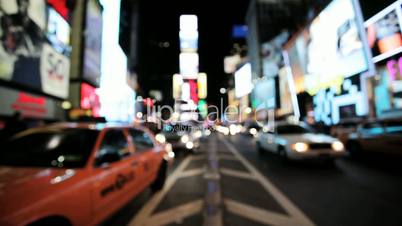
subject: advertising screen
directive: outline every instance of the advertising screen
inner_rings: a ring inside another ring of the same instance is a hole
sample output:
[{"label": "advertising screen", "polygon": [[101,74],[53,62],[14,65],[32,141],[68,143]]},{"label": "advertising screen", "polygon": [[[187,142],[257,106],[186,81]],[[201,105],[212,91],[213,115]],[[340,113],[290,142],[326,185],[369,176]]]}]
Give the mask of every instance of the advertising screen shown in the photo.
[{"label": "advertising screen", "polygon": [[264,109],[274,109],[276,106],[276,96],[275,79],[273,78],[269,78],[267,79],[262,79],[258,81],[255,83],[255,87],[253,91],[254,100],[256,107],[257,110]]},{"label": "advertising screen", "polygon": [[282,52],[282,48],[283,44],[287,41],[289,35],[288,32],[282,32],[282,33],[269,42],[263,43],[261,47],[262,53],[262,60],[263,76],[270,77],[277,76],[279,71],[279,69],[283,64]]},{"label": "advertising screen", "polygon": [[81,98],[80,105],[82,109],[85,109],[92,110],[92,114],[94,117],[98,117],[101,115],[99,114],[100,108],[100,101],[99,97],[96,93],[96,88],[88,84],[84,83],[82,83],[81,88]]},{"label": "advertising screen", "polygon": [[297,92],[305,91],[302,86],[312,95],[315,95],[319,90],[327,88],[333,85],[340,85],[343,79],[371,69],[369,63],[371,62],[368,58],[369,54],[365,45],[365,36],[360,19],[362,14],[355,7],[355,1],[351,0],[334,0],[325,8],[299,36],[295,38],[291,44],[287,48],[289,54],[290,64],[294,78]]},{"label": "advertising screen", "polygon": [[374,62],[378,62],[397,53],[402,52],[402,45],[401,24],[400,22],[402,18],[400,18],[401,12],[401,5],[402,1],[397,1],[368,20],[365,23],[367,34],[367,38],[371,49]]},{"label": "advertising screen", "polygon": [[97,87],[99,86],[101,70],[101,58],[102,36],[102,15],[101,8],[95,0],[87,0],[87,6],[86,25],[84,42],[85,42],[83,70],[83,78],[90,83]]},{"label": "advertising screen", "polygon": [[56,52],[54,48],[46,43],[45,36],[45,27],[41,21],[46,17],[46,9],[43,4],[38,4],[39,1],[0,1],[0,20],[1,24],[0,31],[0,38],[1,42],[0,49],[0,79],[37,91],[63,98],[67,97],[69,74],[69,59],[63,55]]},{"label": "advertising screen", "polygon": [[180,53],[179,60],[180,73],[183,77],[185,79],[196,79],[198,75],[199,71],[199,55],[196,53]]},{"label": "advertising screen", "polygon": [[235,94],[237,98],[240,98],[248,94],[252,91],[253,87],[252,80],[252,74],[251,67],[250,63],[246,63],[248,64],[243,65],[240,69],[235,72]]},{"label": "advertising screen", "polygon": [[54,48],[61,53],[64,53],[69,54],[70,50],[70,27],[66,20],[54,9],[50,7],[48,9],[48,19],[46,35],[48,39]]}]

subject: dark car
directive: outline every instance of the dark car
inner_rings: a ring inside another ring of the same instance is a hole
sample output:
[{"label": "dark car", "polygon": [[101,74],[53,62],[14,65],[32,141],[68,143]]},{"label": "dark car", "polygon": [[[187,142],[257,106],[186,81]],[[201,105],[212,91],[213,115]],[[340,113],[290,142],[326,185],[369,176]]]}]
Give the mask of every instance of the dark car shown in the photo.
[{"label": "dark car", "polygon": [[383,121],[379,121],[367,122],[362,124],[358,126],[356,132],[350,134],[348,140],[346,144],[347,149],[349,150],[350,154],[355,155],[359,154],[363,152],[378,152],[392,154],[398,154],[402,155],[402,120],[387,120]]}]

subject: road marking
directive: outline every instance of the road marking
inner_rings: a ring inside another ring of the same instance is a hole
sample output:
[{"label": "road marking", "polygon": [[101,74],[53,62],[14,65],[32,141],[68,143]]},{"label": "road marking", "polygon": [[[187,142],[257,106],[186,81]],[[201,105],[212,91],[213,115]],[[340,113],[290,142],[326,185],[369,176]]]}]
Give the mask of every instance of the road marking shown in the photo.
[{"label": "road marking", "polygon": [[128,225],[131,226],[140,226],[147,225],[147,222],[151,219],[151,215],[154,210],[159,204],[167,193],[181,176],[188,165],[195,158],[194,156],[190,156],[185,158],[182,162],[167,179],[165,185],[163,189],[152,196],[151,198],[136,215],[130,222]]},{"label": "road marking", "polygon": [[252,174],[236,170],[229,169],[225,168],[220,168],[220,173],[222,173],[224,175],[235,177],[241,178],[244,179],[254,180],[256,179]]},{"label": "road marking", "polygon": [[180,178],[188,177],[197,176],[203,174],[205,172],[205,168],[198,168],[200,169],[196,169],[188,170],[184,172],[179,175]]},{"label": "road marking", "polygon": [[240,216],[265,224],[270,225],[276,225],[280,226],[287,225],[289,226],[300,225],[299,223],[288,216],[263,209],[252,206],[228,199],[224,199],[224,203],[228,211]]},{"label": "road marking", "polygon": [[[251,163],[246,160],[232,144],[223,138],[219,134],[219,138],[228,148],[242,163],[248,170],[260,183],[268,193],[272,194],[273,198],[286,210],[290,217],[294,221],[298,223],[296,225],[311,226],[315,224],[299,209],[272,183],[257,170]],[[281,222],[276,222],[275,226],[276,225],[280,225]],[[274,218],[274,220],[278,218]]]},{"label": "road marking", "polygon": [[195,214],[201,211],[205,202],[201,199],[197,200],[189,203],[178,206],[154,215],[147,221],[146,225],[152,226],[156,226],[167,225],[171,223],[177,222],[181,222],[183,219],[187,217]]},{"label": "road marking", "polygon": [[207,183],[206,189],[205,202],[204,215],[203,213],[204,219],[203,226],[223,226],[222,213],[222,201],[220,185],[219,163],[219,159],[217,155],[217,143],[216,137],[212,137],[214,138],[207,143],[210,145],[207,151],[207,167],[206,171],[204,175],[204,179],[206,179],[206,185]]}]

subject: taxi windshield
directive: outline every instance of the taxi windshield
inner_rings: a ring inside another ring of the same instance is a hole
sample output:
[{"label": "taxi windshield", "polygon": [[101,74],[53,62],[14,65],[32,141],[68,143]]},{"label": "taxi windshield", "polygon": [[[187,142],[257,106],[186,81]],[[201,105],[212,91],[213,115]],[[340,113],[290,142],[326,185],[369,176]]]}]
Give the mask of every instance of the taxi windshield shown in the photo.
[{"label": "taxi windshield", "polygon": [[39,130],[30,132],[28,131],[18,134],[3,144],[0,154],[0,165],[27,167],[47,167],[70,168],[76,168],[85,166],[87,160],[92,150],[99,132],[94,130],[69,128],[70,129],[51,129]]}]

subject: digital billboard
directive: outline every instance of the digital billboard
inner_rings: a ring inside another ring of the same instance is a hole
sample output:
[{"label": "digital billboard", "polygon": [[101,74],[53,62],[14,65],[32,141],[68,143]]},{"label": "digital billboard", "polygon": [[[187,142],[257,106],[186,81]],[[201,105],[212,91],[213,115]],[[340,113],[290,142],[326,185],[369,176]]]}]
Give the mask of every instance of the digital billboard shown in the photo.
[{"label": "digital billboard", "polygon": [[81,93],[80,107],[83,109],[91,110],[94,117],[99,117],[100,115],[100,99],[96,92],[96,88],[88,84],[84,83],[81,84],[81,89],[80,93]]},{"label": "digital billboard", "polygon": [[285,44],[289,36],[288,32],[285,31],[280,34],[270,41],[262,44],[261,46],[262,56],[262,64],[263,76],[269,77],[273,77],[278,75],[279,71],[279,69],[283,64],[282,52],[282,48],[283,44]]},{"label": "digital billboard", "polygon": [[401,11],[401,7],[402,1],[397,1],[391,5],[378,13],[374,16],[365,22],[365,26],[367,31],[367,37],[368,41],[372,54],[374,62],[378,62],[398,53],[402,52],[401,17],[400,19]]},{"label": "digital billboard", "polygon": [[53,46],[48,45],[46,41],[44,19],[46,20],[46,9],[45,4],[39,4],[40,1],[9,1],[0,1],[0,20],[1,24],[0,31],[0,38],[1,42],[0,49],[0,79],[40,92],[66,99],[68,92],[69,70],[70,62],[68,58],[55,50]]},{"label": "digital billboard", "polygon": [[71,50],[70,45],[70,33],[71,29],[67,21],[54,9],[50,7],[48,7],[48,20],[47,24],[46,35],[49,41],[55,49],[61,53],[65,53],[65,54],[69,55]]},{"label": "digital billboard", "polygon": [[93,85],[97,87],[99,86],[101,71],[101,59],[102,37],[102,28],[103,24],[102,19],[102,14],[101,7],[96,0],[88,0],[87,3],[86,24],[85,31],[84,46],[83,73],[83,79],[87,81]]},{"label": "digital billboard", "polygon": [[371,60],[369,60],[370,55],[366,42],[366,36],[362,27],[361,15],[357,2],[353,0],[334,0],[314,19],[308,27],[304,30],[287,45],[287,49],[297,92],[301,92],[305,90],[314,96],[319,90],[328,88],[334,85],[338,86],[342,83],[343,79],[372,69]]},{"label": "digital billboard", "polygon": [[264,78],[255,82],[253,93],[253,97],[254,101],[253,102],[255,105],[257,110],[264,109],[274,109],[276,106],[276,95],[275,78]]},{"label": "digital billboard", "polygon": [[180,53],[179,59],[180,73],[183,77],[185,79],[196,79],[198,75],[199,71],[199,55],[196,53]]},{"label": "digital billboard", "polygon": [[251,67],[250,63],[247,63],[244,65],[239,69],[235,72],[235,94],[236,98],[240,98],[248,94],[252,91],[253,87],[252,78],[252,74]]}]

